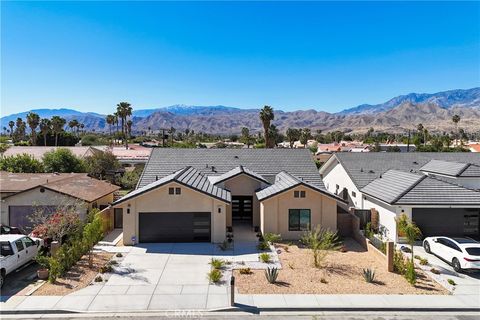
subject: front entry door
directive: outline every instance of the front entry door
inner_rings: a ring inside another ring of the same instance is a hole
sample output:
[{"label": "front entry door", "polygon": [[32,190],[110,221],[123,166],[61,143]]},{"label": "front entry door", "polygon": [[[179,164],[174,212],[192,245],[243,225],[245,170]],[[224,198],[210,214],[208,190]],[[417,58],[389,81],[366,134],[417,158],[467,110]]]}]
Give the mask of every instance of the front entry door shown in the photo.
[{"label": "front entry door", "polygon": [[237,220],[252,220],[253,214],[253,197],[251,196],[232,196],[232,219]]},{"label": "front entry door", "polygon": [[114,211],[114,228],[119,229],[123,228],[123,209],[121,208],[115,208]]}]

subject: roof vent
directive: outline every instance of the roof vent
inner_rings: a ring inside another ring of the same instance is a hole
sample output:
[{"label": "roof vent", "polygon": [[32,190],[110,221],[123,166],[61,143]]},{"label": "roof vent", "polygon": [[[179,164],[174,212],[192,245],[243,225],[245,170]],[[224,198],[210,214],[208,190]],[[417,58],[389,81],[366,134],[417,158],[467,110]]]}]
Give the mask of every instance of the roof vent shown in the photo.
[{"label": "roof vent", "polygon": [[369,173],[374,173],[374,171],[373,170],[369,170]]},{"label": "roof vent", "polygon": [[236,155],[233,157],[236,159],[240,158]]},{"label": "roof vent", "polygon": [[413,161],[413,164],[418,165],[418,162],[417,161]]},{"label": "roof vent", "polygon": [[156,175],[155,178],[156,181],[158,181],[158,175]]},{"label": "roof vent", "polygon": [[362,167],[360,170],[360,172],[363,172],[364,171]]},{"label": "roof vent", "polygon": [[205,168],[208,168],[210,166],[207,164],[206,163]]},{"label": "roof vent", "polygon": [[216,172],[215,169],[215,167],[213,166],[211,166],[211,170],[212,172]]},{"label": "roof vent", "polygon": [[380,174],[379,178],[382,178],[382,174]]}]

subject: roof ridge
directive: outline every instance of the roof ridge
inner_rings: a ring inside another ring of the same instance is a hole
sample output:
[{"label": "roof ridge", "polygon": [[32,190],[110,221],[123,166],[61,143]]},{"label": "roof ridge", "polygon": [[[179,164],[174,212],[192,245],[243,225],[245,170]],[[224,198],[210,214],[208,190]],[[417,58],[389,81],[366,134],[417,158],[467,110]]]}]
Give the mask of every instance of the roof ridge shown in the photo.
[{"label": "roof ridge", "polygon": [[442,179],[435,175],[426,175],[426,177],[427,177],[434,180],[441,182],[458,187],[463,189],[470,190],[476,192],[480,192],[480,190],[472,188],[467,187],[453,182],[451,181],[446,180]]},{"label": "roof ridge", "polygon": [[178,172],[174,175],[173,180],[179,180],[177,179],[187,171],[190,169],[192,169],[192,166],[187,166],[182,169],[178,171],[176,171]]}]

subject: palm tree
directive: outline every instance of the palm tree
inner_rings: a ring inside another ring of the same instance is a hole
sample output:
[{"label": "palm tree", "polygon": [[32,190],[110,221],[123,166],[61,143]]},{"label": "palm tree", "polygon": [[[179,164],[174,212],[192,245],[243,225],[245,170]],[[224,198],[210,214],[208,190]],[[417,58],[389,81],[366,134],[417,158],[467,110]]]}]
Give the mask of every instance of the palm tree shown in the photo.
[{"label": "palm tree", "polygon": [[79,126],[81,132],[84,133],[85,130],[82,130],[85,128],[85,124],[84,123],[80,123]]},{"label": "palm tree", "polygon": [[17,140],[24,140],[25,138],[26,125],[22,118],[18,117],[15,124],[16,126],[15,135]]},{"label": "palm tree", "polygon": [[58,146],[58,135],[62,132],[64,127],[66,123],[66,121],[65,119],[58,116],[54,116],[51,118],[51,122],[52,130],[55,136],[55,146]]},{"label": "palm tree", "polygon": [[114,125],[115,121],[115,116],[112,114],[110,114],[106,116],[106,122],[109,126],[109,134],[111,138],[112,136],[112,125]]},{"label": "palm tree", "polygon": [[44,146],[48,145],[47,144],[47,134],[50,132],[51,128],[51,122],[50,120],[46,118],[42,118],[39,125],[40,127],[40,131],[42,134],[44,138]]},{"label": "palm tree", "polygon": [[461,119],[459,115],[457,114],[455,114],[452,118],[452,120],[454,123],[456,131],[456,141],[455,145],[457,146],[458,140],[458,124]]},{"label": "palm tree", "polygon": [[249,148],[252,142],[252,137],[248,128],[246,127],[242,127],[241,132],[241,141],[248,146],[246,147]]},{"label": "palm tree", "polygon": [[270,106],[265,105],[261,110],[259,115],[263,126],[264,131],[264,135],[266,148],[271,148],[272,146],[269,135],[270,122],[274,119],[274,115],[273,108]]},{"label": "palm tree", "polygon": [[290,148],[293,148],[294,144],[295,141],[299,139],[300,133],[300,132],[298,129],[294,128],[288,128],[286,132],[286,136],[289,142],[290,146]]},{"label": "palm tree", "polygon": [[15,122],[13,121],[9,121],[8,125],[10,128],[10,135],[12,139],[13,136],[13,128],[15,124]]},{"label": "palm tree", "polygon": [[[77,128],[78,129],[79,124],[78,120],[74,119],[70,121],[69,121],[68,125],[70,128],[73,134],[74,131],[74,128]],[[77,133],[78,135],[78,131],[77,129]]]},{"label": "palm tree", "polygon": [[131,116],[132,112],[132,108],[130,104],[127,102],[120,102],[117,106],[117,114],[121,121],[122,132],[122,136],[125,141],[125,147],[128,148],[128,140],[126,136],[126,125],[125,127],[127,117]]},{"label": "palm tree", "polygon": [[127,138],[130,138],[131,134],[132,124],[133,126],[133,121],[129,119],[126,123]]},{"label": "palm tree", "polygon": [[31,130],[31,143],[32,145],[36,145],[36,130],[40,122],[40,118],[38,114],[30,112],[30,113],[27,114],[27,122]]},{"label": "palm tree", "polygon": [[308,141],[311,137],[311,130],[308,128],[304,128],[300,130],[300,143],[304,145],[304,147],[305,149]]}]

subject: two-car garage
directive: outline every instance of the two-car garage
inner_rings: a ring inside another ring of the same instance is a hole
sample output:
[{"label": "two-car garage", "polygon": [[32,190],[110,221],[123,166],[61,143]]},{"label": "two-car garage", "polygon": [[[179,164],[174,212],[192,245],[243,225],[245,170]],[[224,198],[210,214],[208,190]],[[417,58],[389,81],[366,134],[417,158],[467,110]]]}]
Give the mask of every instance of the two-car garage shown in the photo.
[{"label": "two-car garage", "polygon": [[412,219],[420,228],[424,237],[429,236],[436,236],[440,235],[447,236],[464,236],[479,237],[480,219],[480,208],[412,208]]},{"label": "two-car garage", "polygon": [[211,212],[139,212],[139,242],[143,243],[158,242],[211,242]]}]

